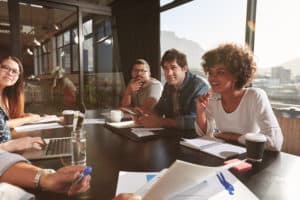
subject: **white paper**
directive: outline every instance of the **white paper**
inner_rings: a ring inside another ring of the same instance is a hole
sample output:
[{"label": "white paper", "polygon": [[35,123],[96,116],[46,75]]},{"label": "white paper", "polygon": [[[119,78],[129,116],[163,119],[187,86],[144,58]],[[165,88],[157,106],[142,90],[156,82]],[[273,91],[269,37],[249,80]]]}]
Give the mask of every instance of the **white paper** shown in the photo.
[{"label": "white paper", "polygon": [[223,185],[221,185],[221,184],[217,178],[217,176],[213,176],[207,180],[197,184],[191,188],[171,198],[173,200],[197,200],[201,199],[216,200],[258,200],[258,198],[243,184],[232,174],[228,171],[224,171],[223,174],[228,182],[230,182],[233,186],[235,190],[234,195],[230,195],[227,190],[225,190]]},{"label": "white paper", "polygon": [[230,144],[212,140],[209,140],[201,138],[197,138],[193,139],[182,139],[184,140],[179,143],[184,146],[199,150],[218,157],[224,159],[226,159],[233,156],[241,154],[246,153],[246,148],[235,145]]},{"label": "white paper", "polygon": [[[234,165],[226,166],[214,167],[210,167],[189,163],[182,161],[176,160],[175,162],[163,176],[159,178],[159,180],[152,185],[152,186],[144,196],[143,200],[171,200],[204,199],[219,199],[223,200],[228,199],[252,199],[258,199],[254,194],[227,170],[227,168]],[[222,171],[225,177],[235,188],[235,195],[230,195],[226,189],[221,184],[216,177],[216,174]]]},{"label": "white paper", "polygon": [[36,124],[41,123],[56,122],[60,122],[60,118],[58,116],[54,115],[44,115],[46,116],[41,116],[39,120],[38,121],[27,123],[30,124]]},{"label": "white paper", "polygon": [[135,123],[132,119],[131,121],[127,121],[115,122],[108,122],[107,124],[113,127],[118,128],[126,128],[139,127],[139,125],[135,124]]},{"label": "white paper", "polygon": [[7,183],[0,183],[0,199],[6,199],[23,200],[31,200],[35,199],[34,195],[30,193],[27,192],[21,188],[15,186]]},{"label": "white paper", "polygon": [[[116,195],[122,193],[133,193],[142,196],[144,200],[198,200],[202,199],[217,200],[232,200],[230,199],[239,200],[241,199],[246,200],[257,200],[258,198],[242,183],[232,174],[227,170],[230,168],[244,161],[239,161],[230,164],[217,167],[210,167],[199,165],[177,160],[169,169],[165,169],[160,172],[127,172],[123,171],[119,172],[118,182],[117,186]],[[234,195],[230,195],[224,187],[219,181],[215,175],[220,172],[223,173],[227,181],[231,183],[234,187]],[[154,175],[155,177],[150,180],[147,180],[147,175]]]},{"label": "white paper", "polygon": [[63,126],[61,124],[57,123],[49,123],[45,124],[41,124],[25,125],[16,127],[13,129],[17,132],[22,132],[38,130],[52,129],[57,128],[63,128]]},{"label": "white paper", "polygon": [[155,133],[151,131],[145,130],[131,130],[132,133],[139,137],[143,137],[155,135]]},{"label": "white paper", "polygon": [[157,131],[164,130],[164,128],[145,128],[139,127],[141,128],[131,128],[132,131]]},{"label": "white paper", "polygon": [[134,193],[138,191],[140,195],[144,193],[146,189],[150,187],[150,185],[146,184],[150,182],[147,178],[147,176],[156,176],[160,173],[158,172],[136,172],[120,171],[119,174],[116,192],[116,196],[121,193]]},{"label": "white paper", "polygon": [[105,123],[105,119],[96,118],[94,119],[84,119],[84,124],[104,124]]}]

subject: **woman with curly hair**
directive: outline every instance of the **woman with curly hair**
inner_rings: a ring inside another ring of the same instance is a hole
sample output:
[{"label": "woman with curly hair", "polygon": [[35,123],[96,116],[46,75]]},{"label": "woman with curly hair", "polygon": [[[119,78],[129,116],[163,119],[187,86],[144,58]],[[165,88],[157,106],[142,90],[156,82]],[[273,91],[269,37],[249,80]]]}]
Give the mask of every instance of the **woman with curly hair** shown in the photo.
[{"label": "woman with curly hair", "polygon": [[239,46],[234,44],[225,44],[205,53],[202,57],[202,65],[205,72],[208,76],[208,80],[211,86],[211,92],[199,97],[197,103],[197,119],[195,123],[196,132],[200,135],[208,135],[229,141],[245,144],[245,139],[244,134],[251,132],[264,134],[267,138],[266,149],[280,152],[283,141],[281,129],[274,114],[266,93],[262,89],[256,88],[247,88],[253,79],[256,69],[256,64],[253,58],[253,54],[248,48]]}]

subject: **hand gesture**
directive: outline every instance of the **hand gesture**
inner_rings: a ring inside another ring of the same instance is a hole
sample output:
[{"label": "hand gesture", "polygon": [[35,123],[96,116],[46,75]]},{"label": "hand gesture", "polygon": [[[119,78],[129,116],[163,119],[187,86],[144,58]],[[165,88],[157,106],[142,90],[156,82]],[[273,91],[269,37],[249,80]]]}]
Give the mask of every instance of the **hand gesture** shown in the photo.
[{"label": "hand gesture", "polygon": [[146,128],[157,128],[162,126],[161,124],[162,120],[161,118],[153,113],[147,112],[144,111],[143,115],[140,116],[135,119],[135,121],[137,124],[141,124],[142,125]]},{"label": "hand gesture", "polygon": [[85,168],[85,166],[66,166],[56,171],[56,173],[43,175],[40,180],[40,184],[41,188],[51,191],[61,193],[66,193],[69,195],[73,195],[84,192],[88,190],[90,186],[90,179],[91,179],[90,175],[85,176],[79,183],[73,184],[72,185],[73,182],[80,174]]},{"label": "hand gesture", "polygon": [[137,79],[137,80],[130,81],[132,82],[128,85],[127,90],[129,94],[133,94],[132,93],[137,91],[142,87],[143,83],[141,80]]},{"label": "hand gesture", "polygon": [[198,97],[196,104],[198,114],[199,113],[201,113],[205,111],[209,103],[210,93],[207,93],[203,95]]}]

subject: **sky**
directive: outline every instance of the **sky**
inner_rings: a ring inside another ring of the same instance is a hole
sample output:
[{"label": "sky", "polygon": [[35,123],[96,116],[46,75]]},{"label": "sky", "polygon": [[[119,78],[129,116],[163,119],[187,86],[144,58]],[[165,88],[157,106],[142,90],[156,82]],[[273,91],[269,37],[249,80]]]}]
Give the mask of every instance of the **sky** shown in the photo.
[{"label": "sky", "polygon": [[[226,42],[235,42],[240,44],[244,44],[245,36],[246,8],[247,0],[195,0],[181,6],[161,13],[161,30],[174,31],[177,36],[197,42],[203,49],[207,50],[216,47],[218,44]],[[300,0],[257,0],[257,7],[255,46],[254,53],[259,67],[271,67],[276,66],[296,58],[300,58],[300,28],[299,24],[300,16]]]}]

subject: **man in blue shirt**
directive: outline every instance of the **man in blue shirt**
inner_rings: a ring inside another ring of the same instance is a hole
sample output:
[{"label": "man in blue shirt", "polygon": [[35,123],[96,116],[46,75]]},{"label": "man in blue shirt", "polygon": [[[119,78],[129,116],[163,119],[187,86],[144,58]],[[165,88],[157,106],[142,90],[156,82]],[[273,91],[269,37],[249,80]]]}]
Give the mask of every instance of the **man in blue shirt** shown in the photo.
[{"label": "man in blue shirt", "polygon": [[185,54],[175,49],[170,49],[165,52],[162,58],[161,63],[162,69],[163,67],[165,77],[167,82],[164,87],[161,98],[154,108],[154,113],[142,113],[144,114],[135,121],[145,127],[160,127],[185,129],[194,129],[194,123],[196,116],[196,101],[198,97],[208,92],[209,87],[207,81],[200,77],[189,72],[188,67],[186,56]]}]

